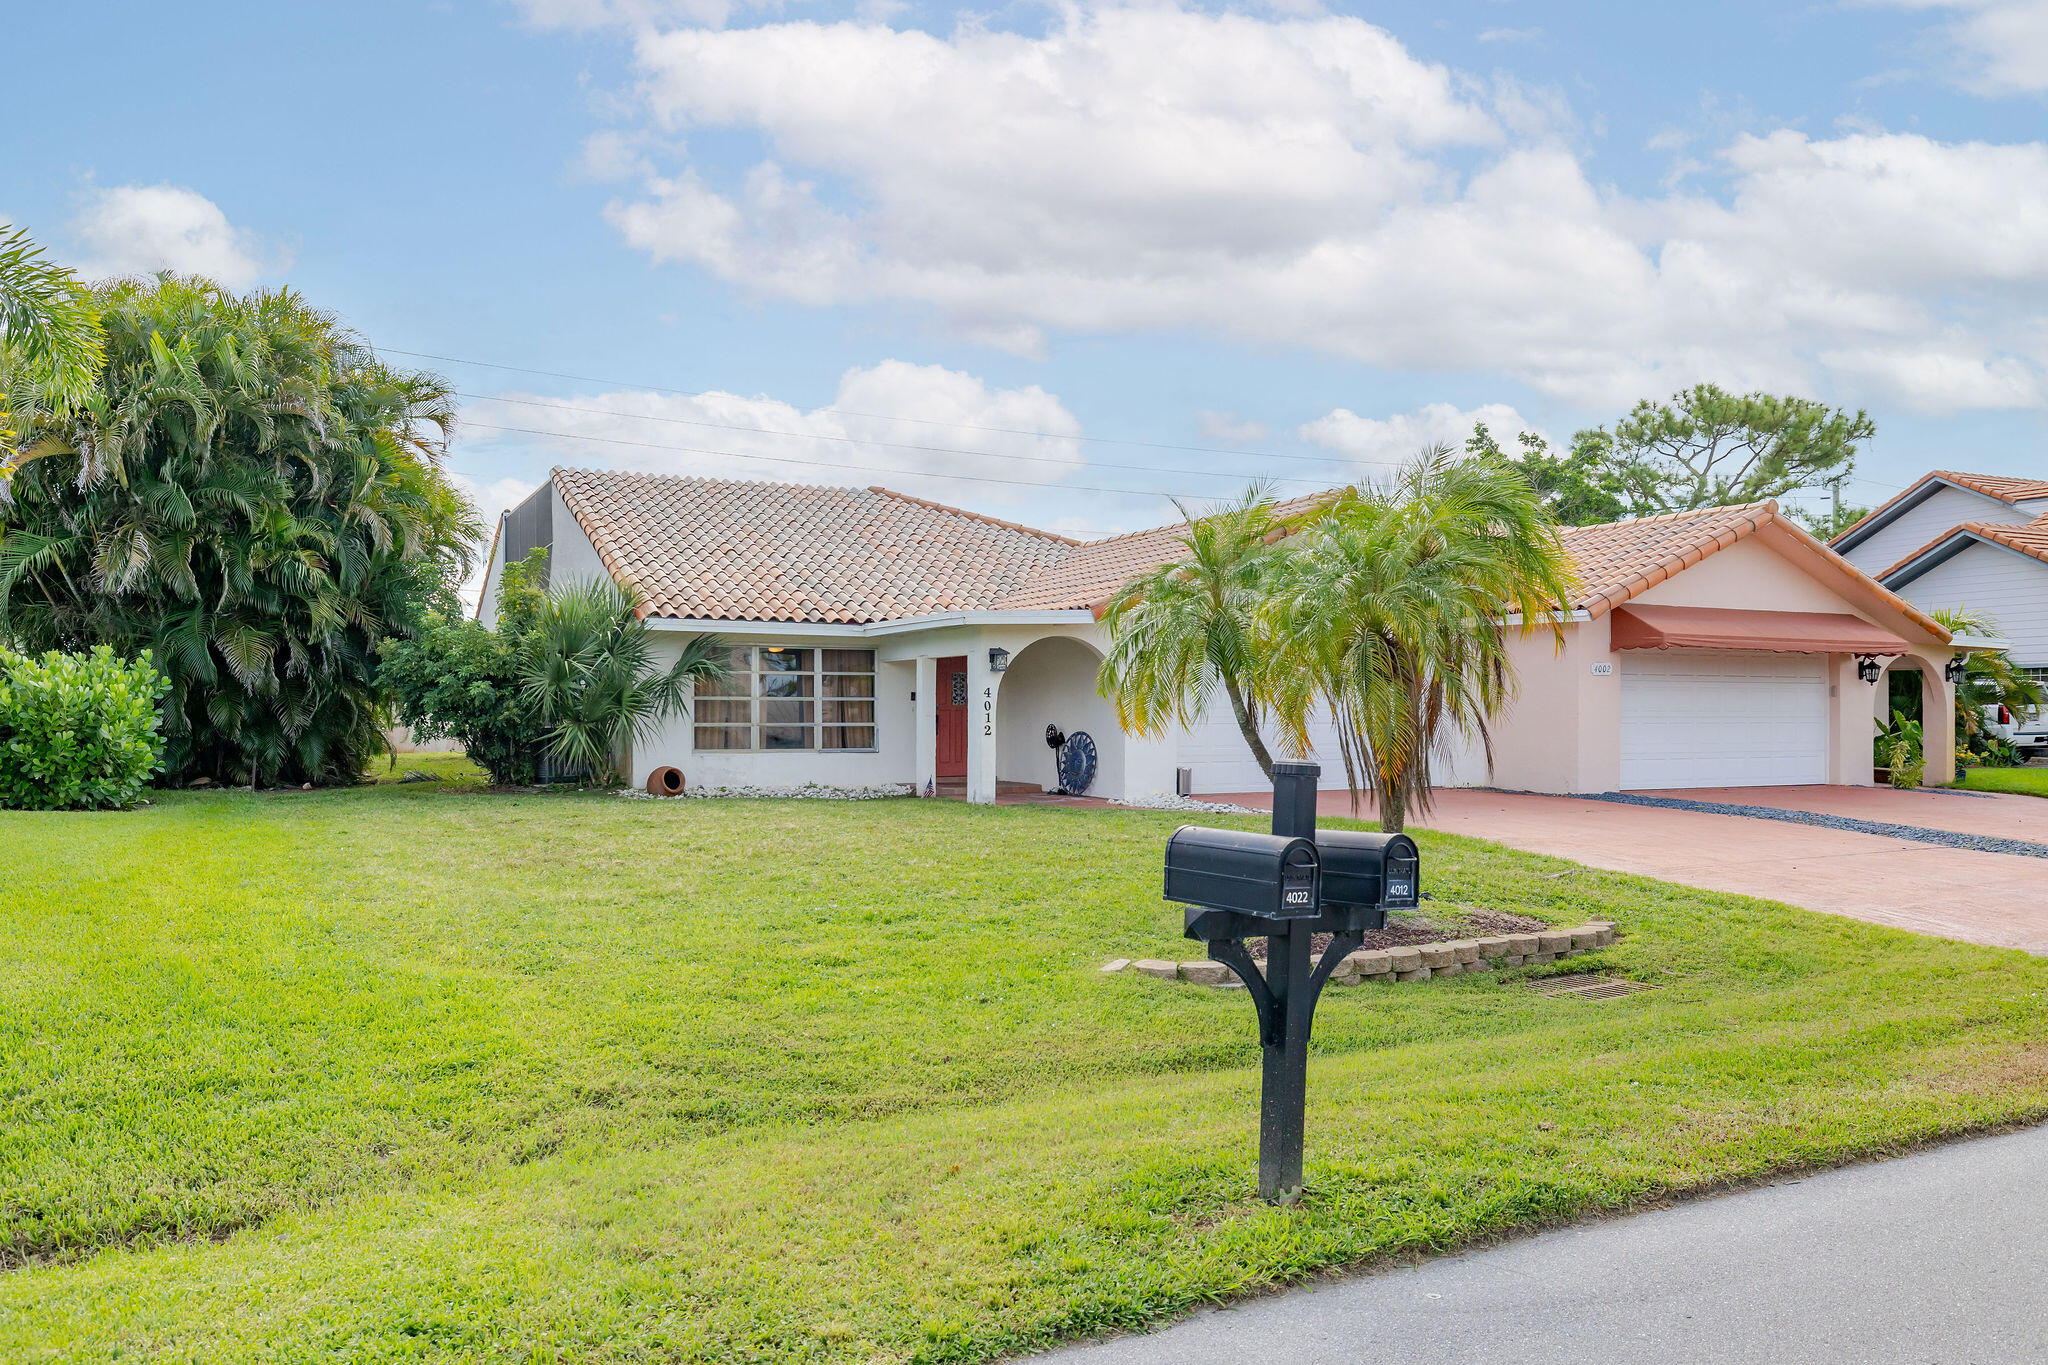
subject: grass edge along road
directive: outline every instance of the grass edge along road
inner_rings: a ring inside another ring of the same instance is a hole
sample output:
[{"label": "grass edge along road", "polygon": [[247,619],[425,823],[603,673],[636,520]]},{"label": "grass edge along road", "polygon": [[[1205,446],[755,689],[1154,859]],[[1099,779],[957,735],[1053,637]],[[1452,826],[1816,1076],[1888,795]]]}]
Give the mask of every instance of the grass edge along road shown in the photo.
[{"label": "grass edge along road", "polygon": [[40,1237],[49,1258],[0,1276],[0,1357],[30,1360],[973,1360],[1162,1317],[1313,1274],[2048,1114],[2048,963],[1424,833],[1425,882],[1439,897],[1568,920],[1615,917],[1629,936],[1600,961],[1661,988],[1612,1002],[1549,1000],[1490,978],[1332,990],[1319,1014],[1309,1093],[1308,1198],[1288,1210],[1252,1198],[1258,1068],[1250,1010],[1242,995],[1096,973],[1108,956],[1193,956],[1157,893],[1157,858],[1179,816],[925,803],[653,803],[602,796],[486,796],[420,783],[336,793],[174,796],[135,816],[0,817],[0,847],[27,869],[0,897],[10,944],[4,1170],[9,1237]]},{"label": "grass edge along road", "polygon": [[2048,798],[2048,762],[2008,768],[1967,768],[1956,786],[1964,790],[2015,793]]}]

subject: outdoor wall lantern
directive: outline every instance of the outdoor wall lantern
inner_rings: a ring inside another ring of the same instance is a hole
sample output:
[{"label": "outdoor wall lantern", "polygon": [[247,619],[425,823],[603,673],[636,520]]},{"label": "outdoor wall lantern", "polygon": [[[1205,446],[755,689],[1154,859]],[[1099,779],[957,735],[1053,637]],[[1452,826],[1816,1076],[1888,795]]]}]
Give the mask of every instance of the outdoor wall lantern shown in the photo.
[{"label": "outdoor wall lantern", "polygon": [[1875,656],[1859,655],[1857,659],[1857,670],[1859,678],[1869,684],[1876,684],[1882,673],[1882,666]]},{"label": "outdoor wall lantern", "polygon": [[1967,665],[1966,655],[1954,655],[1944,667],[1944,679],[1952,685],[1961,683],[1966,679]]},{"label": "outdoor wall lantern", "polygon": [[993,673],[1002,673],[1007,670],[1010,654],[1008,650],[996,647],[989,650],[989,670]]},{"label": "outdoor wall lantern", "polygon": [[[1208,955],[1242,979],[1257,1013],[1263,1056],[1258,1193],[1269,1202],[1291,1203],[1302,1194],[1307,1044],[1317,999],[1338,962],[1360,945],[1365,932],[1384,928],[1388,908],[1413,908],[1419,904],[1419,858],[1416,845],[1407,835],[1316,831],[1318,764],[1274,763],[1274,796],[1271,834],[1184,826],[1169,839],[1165,859],[1164,897],[1185,905],[1184,936],[1205,943]],[[1246,938],[1266,939],[1266,961],[1263,973],[1245,948]],[[1319,958],[1312,953],[1315,934],[1331,936]]]}]

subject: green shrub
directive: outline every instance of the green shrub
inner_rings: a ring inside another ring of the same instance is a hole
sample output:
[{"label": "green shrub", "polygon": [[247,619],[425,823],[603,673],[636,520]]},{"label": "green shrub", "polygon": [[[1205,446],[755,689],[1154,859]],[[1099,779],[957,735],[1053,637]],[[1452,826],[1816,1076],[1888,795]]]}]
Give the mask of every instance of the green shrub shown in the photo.
[{"label": "green shrub", "polygon": [[119,808],[132,804],[149,778],[162,767],[164,751],[159,702],[170,686],[145,651],[139,661],[124,662],[103,644],[87,654],[46,653],[36,658],[0,648],[0,807],[35,810]]},{"label": "green shrub", "polygon": [[504,569],[499,592],[497,629],[442,612],[432,616],[414,638],[383,641],[377,682],[390,696],[395,717],[410,727],[415,740],[453,739],[500,785],[532,785],[545,742],[544,731],[522,696],[519,672],[524,644],[545,601],[546,549],[536,549]]}]

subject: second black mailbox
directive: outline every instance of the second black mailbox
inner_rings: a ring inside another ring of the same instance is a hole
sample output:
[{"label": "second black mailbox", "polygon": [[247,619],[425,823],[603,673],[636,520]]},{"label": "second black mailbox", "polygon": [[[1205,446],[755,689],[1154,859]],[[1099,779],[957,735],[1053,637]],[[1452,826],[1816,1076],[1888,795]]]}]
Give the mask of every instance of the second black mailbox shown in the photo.
[{"label": "second black mailbox", "polygon": [[1318,832],[1315,842],[1319,856],[1322,902],[1328,907],[1345,910],[1414,909],[1419,903],[1419,854],[1414,841],[1404,834],[1328,830]]},{"label": "second black mailbox", "polygon": [[1318,913],[1323,894],[1317,845],[1306,839],[1244,831],[1183,826],[1169,838],[1165,861],[1164,896],[1171,901],[1274,919],[1312,918]]}]

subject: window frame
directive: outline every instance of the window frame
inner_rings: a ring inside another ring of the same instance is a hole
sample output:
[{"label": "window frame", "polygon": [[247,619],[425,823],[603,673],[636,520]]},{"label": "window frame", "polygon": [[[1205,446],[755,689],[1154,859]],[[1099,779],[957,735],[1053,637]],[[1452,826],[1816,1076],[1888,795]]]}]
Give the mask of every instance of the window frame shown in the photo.
[{"label": "window frame", "polygon": [[[879,699],[879,659],[873,647],[794,643],[786,645],[734,644],[729,649],[747,654],[745,671],[735,669],[722,686],[730,687],[744,677],[744,691],[707,694],[696,688],[691,700],[691,752],[696,755],[822,755],[872,754],[880,752]],[[765,720],[768,702],[803,702],[810,719],[796,722]],[[747,746],[706,748],[699,742],[704,731],[730,732],[744,730]],[[827,703],[841,709],[847,703],[868,705],[868,721],[825,720]],[[870,743],[860,747],[826,747],[827,734],[862,730],[870,731]],[[764,742],[766,731],[805,730],[808,745],[768,747]],[[734,705],[745,705],[746,719],[699,720],[701,706],[706,703],[719,703],[729,716]],[[832,679],[867,678],[867,696],[832,696]],[[806,669],[764,667],[767,656],[791,653],[810,656]],[[827,654],[866,654],[866,669],[827,668]],[[765,693],[765,678],[803,679],[792,694],[778,698]]]}]

